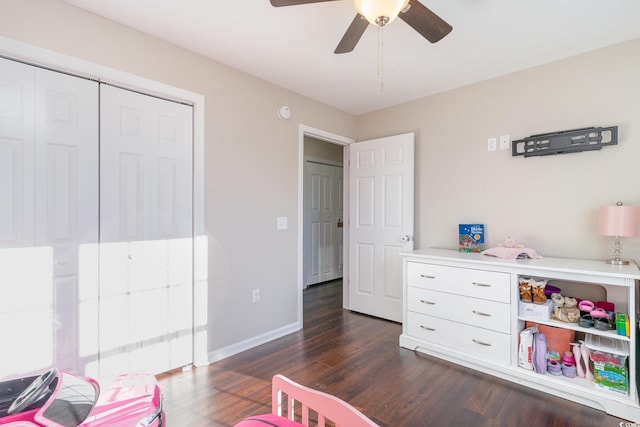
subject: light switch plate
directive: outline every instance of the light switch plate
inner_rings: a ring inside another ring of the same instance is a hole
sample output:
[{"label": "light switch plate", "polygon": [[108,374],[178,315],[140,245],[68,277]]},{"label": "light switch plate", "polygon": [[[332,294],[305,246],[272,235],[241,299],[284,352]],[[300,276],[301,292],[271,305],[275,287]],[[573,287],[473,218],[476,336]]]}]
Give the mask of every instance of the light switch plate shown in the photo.
[{"label": "light switch plate", "polygon": [[495,151],[496,149],[497,142],[496,138],[488,138],[487,143],[488,144],[487,147],[488,151]]},{"label": "light switch plate", "polygon": [[277,230],[284,230],[288,229],[288,217],[277,217]]},{"label": "light switch plate", "polygon": [[501,135],[500,138],[500,150],[504,150],[509,149],[510,145],[510,135]]}]

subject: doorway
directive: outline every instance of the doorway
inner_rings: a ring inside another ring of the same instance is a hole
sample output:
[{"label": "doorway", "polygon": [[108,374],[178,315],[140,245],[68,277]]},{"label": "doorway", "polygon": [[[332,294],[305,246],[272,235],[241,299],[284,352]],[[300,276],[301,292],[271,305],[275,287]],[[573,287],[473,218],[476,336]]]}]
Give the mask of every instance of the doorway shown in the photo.
[{"label": "doorway", "polygon": [[[342,200],[341,207],[343,212],[348,213],[348,194],[344,185],[344,177],[348,172],[348,151],[344,147],[354,142],[352,139],[320,130],[301,125],[299,135],[298,184],[298,288],[299,295],[298,318],[301,325],[303,321],[303,290],[307,286],[305,268],[305,259],[311,259],[311,255],[307,256],[305,252],[305,226],[307,222],[305,216],[305,203],[306,191],[305,175],[307,171],[306,166],[308,162],[323,164],[332,167],[341,167],[341,174],[335,177],[339,182],[340,189],[339,193]],[[333,262],[340,266],[340,270],[346,269],[348,265],[347,253],[341,248],[347,247],[348,237],[346,230],[347,220],[343,217],[336,217],[332,223],[339,229],[338,236],[341,255]],[[330,280],[337,277],[342,277],[342,272],[336,277],[334,272],[334,277],[326,276],[325,280]],[[338,219],[342,220],[343,227],[338,227]],[[337,243],[334,236],[333,244]]]},{"label": "doorway", "polygon": [[[395,321],[400,321],[402,301],[402,276],[398,253],[413,250],[414,188],[414,134],[410,133],[364,141],[354,144],[353,140],[300,125],[299,135],[298,208],[298,321],[303,325],[304,251],[303,239],[304,171],[304,136],[343,146],[343,176],[350,179],[344,179],[343,194],[344,223],[343,232],[343,248],[350,248],[343,253],[343,290],[342,307],[352,310]],[[372,243],[363,239],[361,231],[366,228],[374,230]],[[374,199],[380,200],[377,206],[371,203]],[[373,213],[378,210],[382,213],[377,216]],[[366,205],[372,209],[362,209]]]},{"label": "doorway", "polygon": [[338,145],[305,136],[304,196],[303,227],[304,277],[303,286],[305,287],[341,278],[343,274],[343,190],[344,186],[343,169],[343,147]]}]

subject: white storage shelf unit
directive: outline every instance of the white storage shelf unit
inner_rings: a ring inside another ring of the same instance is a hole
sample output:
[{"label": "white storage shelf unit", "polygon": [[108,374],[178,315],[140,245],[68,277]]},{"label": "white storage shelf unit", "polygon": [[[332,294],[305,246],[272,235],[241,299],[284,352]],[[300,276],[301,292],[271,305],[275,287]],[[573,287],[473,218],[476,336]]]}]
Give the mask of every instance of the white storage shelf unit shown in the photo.
[{"label": "white storage shelf unit", "polygon": [[[598,409],[627,420],[640,420],[640,408],[636,386],[636,322],[631,322],[630,337],[617,335],[615,331],[601,331],[594,328],[584,328],[572,323],[521,317],[518,312],[519,292],[518,285],[519,277],[526,276],[546,279],[563,290],[564,295],[582,298],[603,295],[606,300],[615,304],[616,311],[627,313],[630,319],[636,319],[636,295],[640,273],[637,265],[613,266],[602,261],[578,260],[545,257],[537,260],[507,260],[476,254],[444,249],[423,249],[401,254],[403,258],[403,332],[399,340],[402,347],[428,354],[542,391]],[[528,320],[541,324],[574,330],[578,333],[601,335],[629,344],[628,370],[630,391],[626,395],[596,387],[594,383],[585,379],[540,374],[518,367],[518,335]]]}]

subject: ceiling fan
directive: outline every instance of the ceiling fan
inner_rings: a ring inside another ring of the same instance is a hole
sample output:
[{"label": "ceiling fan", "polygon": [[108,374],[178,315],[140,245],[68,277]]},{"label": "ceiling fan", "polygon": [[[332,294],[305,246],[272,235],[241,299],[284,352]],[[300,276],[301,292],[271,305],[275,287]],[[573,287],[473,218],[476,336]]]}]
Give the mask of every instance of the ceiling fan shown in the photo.
[{"label": "ceiling fan", "polygon": [[[347,53],[353,50],[370,23],[382,27],[399,17],[425,38],[432,43],[436,43],[452,31],[452,26],[438,16],[417,0],[354,0],[355,7],[358,12],[333,53],[338,54]],[[337,0],[270,0],[272,6],[277,7],[289,6],[331,1]]]}]

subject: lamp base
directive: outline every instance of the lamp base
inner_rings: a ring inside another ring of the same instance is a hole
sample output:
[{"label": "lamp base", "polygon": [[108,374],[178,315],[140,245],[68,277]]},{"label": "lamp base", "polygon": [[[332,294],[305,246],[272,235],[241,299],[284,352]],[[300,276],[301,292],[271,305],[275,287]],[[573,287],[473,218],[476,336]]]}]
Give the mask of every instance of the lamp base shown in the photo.
[{"label": "lamp base", "polygon": [[618,265],[629,265],[630,262],[627,260],[623,260],[622,257],[623,256],[621,243],[620,236],[615,236],[614,243],[614,249],[612,253],[612,258],[604,260],[607,264]]},{"label": "lamp base", "polygon": [[604,261],[608,264],[617,265],[628,265],[631,263],[627,260],[626,260],[611,258],[613,259],[607,259]]}]

